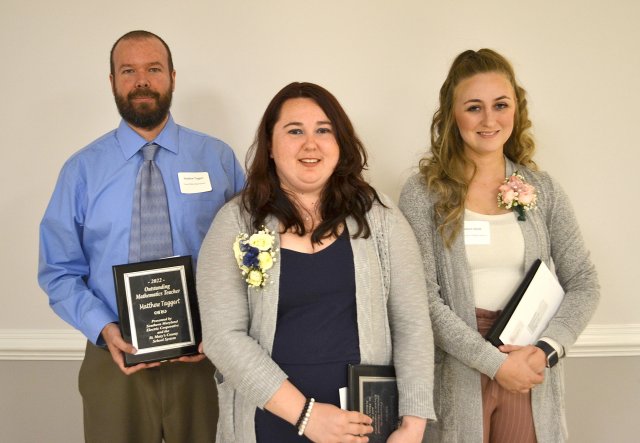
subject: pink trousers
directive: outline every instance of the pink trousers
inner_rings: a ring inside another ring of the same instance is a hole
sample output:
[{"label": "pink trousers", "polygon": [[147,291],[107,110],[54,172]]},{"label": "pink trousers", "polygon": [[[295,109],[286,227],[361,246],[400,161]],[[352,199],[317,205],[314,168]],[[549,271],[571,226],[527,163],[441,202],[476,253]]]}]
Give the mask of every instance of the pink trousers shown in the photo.
[{"label": "pink trousers", "polygon": [[[525,394],[509,392],[500,386],[498,382],[482,374],[481,379],[483,407],[483,443],[536,443],[536,439],[531,406],[531,391]],[[476,308],[476,314],[478,329],[481,335],[485,335],[498,317],[499,312],[492,311]]]}]

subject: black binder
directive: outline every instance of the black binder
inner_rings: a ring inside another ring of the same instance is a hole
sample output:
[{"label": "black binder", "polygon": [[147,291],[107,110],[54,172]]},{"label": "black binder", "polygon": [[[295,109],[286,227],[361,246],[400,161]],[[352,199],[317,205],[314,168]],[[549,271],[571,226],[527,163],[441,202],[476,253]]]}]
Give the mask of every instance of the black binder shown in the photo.
[{"label": "black binder", "polygon": [[499,338],[508,323],[521,300],[528,288],[542,262],[540,259],[536,259],[526,274],[524,278],[491,328],[485,337],[490,342],[497,347],[504,344]]}]

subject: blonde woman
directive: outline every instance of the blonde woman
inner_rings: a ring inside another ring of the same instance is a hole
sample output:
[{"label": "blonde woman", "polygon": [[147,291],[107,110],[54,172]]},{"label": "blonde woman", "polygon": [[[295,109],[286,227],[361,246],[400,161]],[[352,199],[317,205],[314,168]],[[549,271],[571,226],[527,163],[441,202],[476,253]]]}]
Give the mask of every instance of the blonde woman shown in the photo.
[{"label": "blonde woman", "polygon": [[[490,49],[463,52],[456,58],[440,91],[440,103],[431,125],[431,151],[420,163],[420,172],[408,180],[401,194],[400,207],[416,233],[423,257],[436,350],[434,399],[438,421],[428,429],[428,442],[562,442],[567,438],[564,410],[562,358],[587,324],[597,305],[599,290],[596,273],[583,242],[569,200],[557,183],[548,174],[539,171],[533,159],[535,145],[531,135],[524,89],[518,85],[510,62]],[[536,345],[494,347],[484,336],[532,263],[538,258],[553,267],[566,294],[560,307]],[[475,237],[466,234],[472,229],[481,234]]]}]

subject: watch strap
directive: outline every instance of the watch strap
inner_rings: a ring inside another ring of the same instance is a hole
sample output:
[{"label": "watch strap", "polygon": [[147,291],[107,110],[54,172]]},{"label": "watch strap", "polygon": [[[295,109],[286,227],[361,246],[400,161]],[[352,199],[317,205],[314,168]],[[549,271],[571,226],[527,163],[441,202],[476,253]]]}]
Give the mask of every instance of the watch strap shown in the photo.
[{"label": "watch strap", "polygon": [[559,360],[558,351],[551,345],[543,340],[539,340],[535,346],[541,349],[545,353],[547,361],[546,367],[551,368],[557,364]]}]

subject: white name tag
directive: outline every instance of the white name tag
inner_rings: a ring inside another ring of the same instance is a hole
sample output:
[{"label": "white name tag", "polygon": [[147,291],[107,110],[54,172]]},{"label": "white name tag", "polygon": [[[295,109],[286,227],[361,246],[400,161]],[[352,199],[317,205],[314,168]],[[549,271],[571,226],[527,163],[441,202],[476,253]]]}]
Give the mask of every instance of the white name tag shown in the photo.
[{"label": "white name tag", "polygon": [[212,187],[208,172],[179,172],[178,174],[180,189],[183,194],[190,194],[207,192],[212,191]]},{"label": "white name tag", "polygon": [[464,221],[464,233],[465,245],[489,245],[491,241],[490,234],[490,221]]}]

